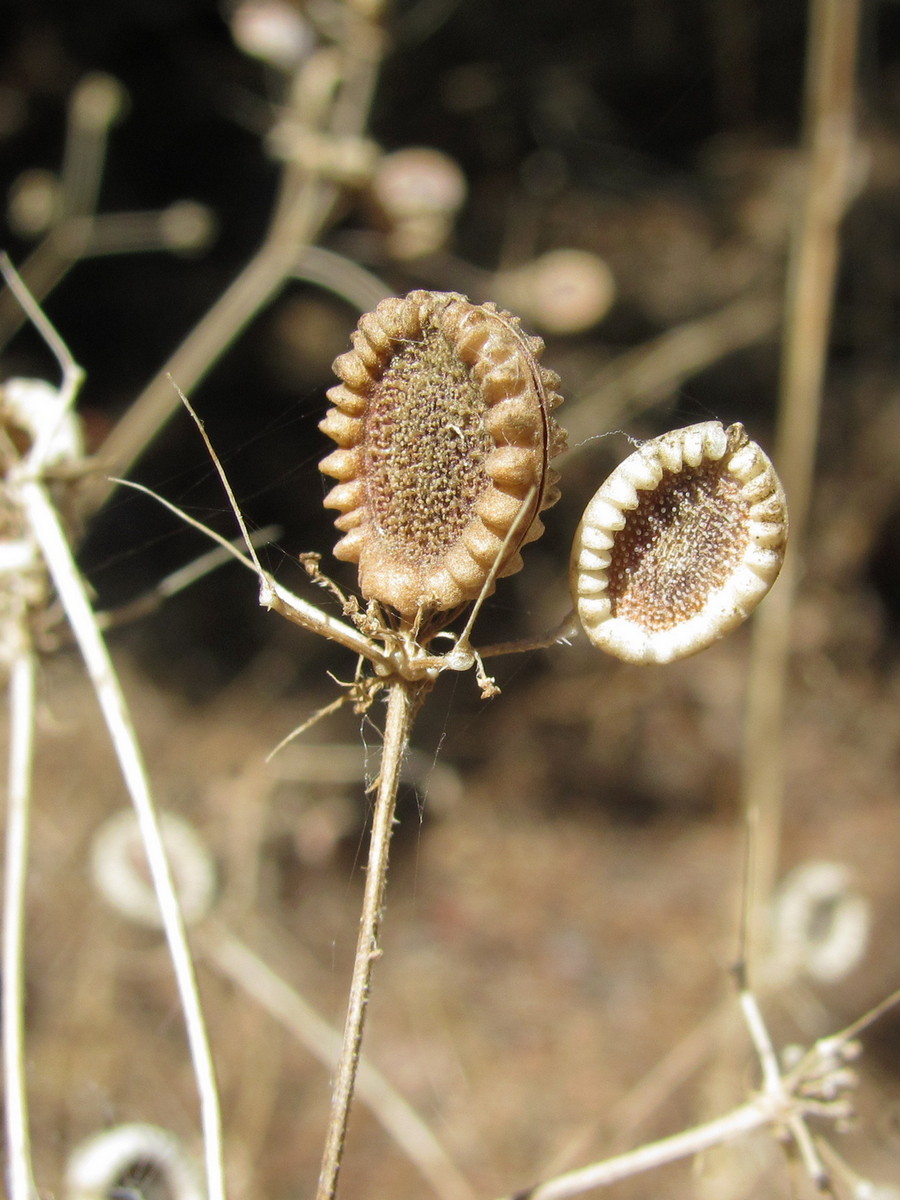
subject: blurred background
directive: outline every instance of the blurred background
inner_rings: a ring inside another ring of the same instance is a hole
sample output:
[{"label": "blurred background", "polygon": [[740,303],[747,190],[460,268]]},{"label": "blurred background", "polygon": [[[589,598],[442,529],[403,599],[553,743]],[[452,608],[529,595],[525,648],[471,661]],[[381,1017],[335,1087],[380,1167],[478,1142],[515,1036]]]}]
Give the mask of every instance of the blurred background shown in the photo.
[{"label": "blurred background", "polygon": [[[365,306],[421,286],[506,305],[547,342],[544,362],[561,375],[571,450],[562,462],[563,496],[520,574],[500,584],[476,627],[478,643],[541,633],[565,615],[570,542],[586,500],[636,439],[703,420],[739,421],[772,449],[788,242],[802,191],[800,144],[808,13],[798,0],[477,3],[473,0],[402,0],[353,40],[342,4],[214,3],[210,0],[7,0],[0,35],[0,179],[4,187],[3,242],[87,375],[79,402],[90,452],[103,456],[118,422],[261,246],[294,175],[314,182],[314,213],[271,297],[194,380],[171,370],[199,411],[251,526],[278,526],[263,560],[286,584],[327,605],[296,566],[299,552],[321,552],[324,570],[352,591],[353,575],[329,556],[335,537],[317,464],[328,448],[318,429],[332,366]],[[739,767],[750,636],[746,628],[698,657],[663,669],[619,665],[582,644],[496,661],[501,696],[486,703],[469,677],[443,678],[419,717],[396,841],[366,1051],[426,1119],[480,1196],[496,1195],[725,1111],[756,1081],[727,974],[738,948],[743,842]],[[830,975],[790,972],[762,996],[777,1042],[808,1042],[853,1020],[898,985],[900,698],[900,5],[873,0],[861,12],[857,115],[809,529],[804,532],[790,666],[782,875],[817,862],[839,864],[869,926]],[[160,804],[197,828],[217,868],[216,916],[335,1025],[342,1024],[365,860],[366,777],[376,769],[381,713],[334,712],[267,765],[265,755],[292,729],[335,698],[356,667],[349,654],[259,610],[253,578],[230,564],[110,635]],[[196,1106],[169,966],[160,936],[114,913],[92,886],[89,867],[96,831],[126,800],[76,652],[66,644],[42,665],[27,957],[29,1076],[38,1184],[57,1195],[67,1155],[84,1136],[128,1120],[160,1123],[195,1149]],[[328,1073],[221,968],[203,922],[196,930],[200,978],[222,1093],[232,1195],[307,1196],[315,1183],[328,1099]],[[152,499],[119,489],[86,518],[79,559],[101,609],[126,605],[209,547]],[[900,1188],[900,1018],[889,1014],[865,1038],[859,1123],[837,1146],[863,1177]],[[180,411],[115,466],[229,537],[237,532],[219,481],[188,415]],[[619,1186],[623,1197],[806,1195],[769,1137]],[[349,1130],[343,1196],[423,1196],[426,1184],[361,1103]],[[57,377],[47,351],[6,296],[0,314],[3,375]],[[809,936],[826,936],[842,897],[829,894]],[[169,1193],[149,1167],[129,1182],[154,1200]]]}]

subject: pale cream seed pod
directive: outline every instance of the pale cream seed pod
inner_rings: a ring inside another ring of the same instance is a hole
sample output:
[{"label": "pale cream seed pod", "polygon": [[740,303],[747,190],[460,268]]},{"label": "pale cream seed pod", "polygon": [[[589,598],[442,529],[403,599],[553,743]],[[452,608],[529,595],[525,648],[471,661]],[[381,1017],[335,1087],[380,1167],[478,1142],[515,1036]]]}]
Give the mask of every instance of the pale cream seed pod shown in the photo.
[{"label": "pale cream seed pod", "polygon": [[452,230],[454,219],[465,201],[467,185],[462,169],[450,156],[434,148],[413,146],[404,148],[384,155],[375,166],[370,186],[372,196],[389,227],[388,239],[391,252],[397,257],[407,259],[434,253],[445,244]]},{"label": "pale cream seed pod", "polygon": [[578,618],[591,642],[615,656],[632,663],[665,663],[702,650],[743,621],[771,587],[782,565],[787,532],[786,500],[771,461],[738,423],[725,428],[718,422],[706,422],[666,434],[643,444],[610,475],[589,503],[574,539],[569,578]]},{"label": "pale cream seed pod", "polygon": [[[106,902],[127,920],[152,928],[162,928],[162,919],[158,900],[152,884],[136,815],[131,809],[123,809],[105,820],[94,835],[91,851],[91,872],[93,883]],[[198,922],[211,910],[216,894],[216,872],[212,857],[200,836],[187,821],[173,813],[161,813],[160,828],[182,915],[186,926]]]},{"label": "pale cream seed pod", "polygon": [[845,864],[815,860],[796,867],[781,884],[773,905],[771,923],[771,949],[765,964],[766,981],[772,984],[787,985],[801,975],[822,983],[835,983],[850,973],[864,957],[868,945],[871,926],[871,904],[855,887],[849,868]]},{"label": "pale cream seed pod", "polygon": [[590,252],[572,248],[562,248],[546,252],[530,263],[496,274],[494,281],[494,292],[501,301],[533,320],[547,334],[573,335],[591,328],[605,317],[615,300],[616,286],[612,271],[602,258]]},{"label": "pale cream seed pod", "polygon": [[234,42],[243,52],[264,62],[278,70],[286,72],[294,71],[313,52],[317,40],[313,29],[298,6],[285,0],[239,0],[225,6]]}]

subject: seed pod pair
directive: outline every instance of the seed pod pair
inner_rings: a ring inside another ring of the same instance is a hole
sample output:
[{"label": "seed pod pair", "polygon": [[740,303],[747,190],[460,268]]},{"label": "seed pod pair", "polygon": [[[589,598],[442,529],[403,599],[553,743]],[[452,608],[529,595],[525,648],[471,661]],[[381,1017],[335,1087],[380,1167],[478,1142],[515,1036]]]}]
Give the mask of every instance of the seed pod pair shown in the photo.
[{"label": "seed pod pair", "polygon": [[477,598],[499,556],[501,577],[521,570],[520,548],[544,532],[539,514],[558,500],[557,475],[548,464],[564,445],[564,436],[551,415],[560,402],[557,377],[538,364],[544,343],[523,333],[516,318],[490,304],[474,305],[460,295],[417,291],[402,299],[387,299],[362,318],[352,340],[353,349],[337,359],[334,369],[343,382],[328,393],[333,406],[320,426],[340,447],[323,461],[320,469],[339,480],[324,501],[341,512],[335,523],[344,534],[334,550],[339,559],[359,563],[360,591],[410,619],[420,612],[446,612]]},{"label": "seed pod pair", "polygon": [[[344,535],[335,548],[336,557],[359,564],[360,591],[412,621],[422,614],[448,613],[480,596],[494,566],[501,577],[521,569],[520,549],[544,531],[539,514],[558,500],[557,478],[549,463],[566,441],[552,414],[560,402],[557,377],[539,365],[543,343],[522,333],[517,319],[490,304],[474,305],[460,295],[417,291],[402,299],[385,300],[359,322],[351,351],[338,358],[334,369],[343,382],[328,393],[333,405],[321,426],[339,446],[320,466],[339,481],[324,502],[342,513],[335,522]],[[616,469],[588,505],[573,544],[570,578],[577,615],[593,643],[631,662],[665,662],[700,650],[743,620],[770,587],[782,564],[786,532],[785,498],[770,462],[740,426],[706,422],[647,442]]]}]

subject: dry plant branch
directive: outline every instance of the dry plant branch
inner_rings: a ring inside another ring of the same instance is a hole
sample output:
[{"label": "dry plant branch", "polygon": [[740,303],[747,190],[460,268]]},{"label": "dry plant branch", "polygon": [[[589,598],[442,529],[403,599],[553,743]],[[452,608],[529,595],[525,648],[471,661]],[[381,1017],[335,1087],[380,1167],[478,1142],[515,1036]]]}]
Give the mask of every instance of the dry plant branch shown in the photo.
[{"label": "dry plant branch", "polygon": [[[97,213],[97,203],[111,128],[120,119],[128,101],[120,84],[109,75],[91,72],[78,81],[69,100],[63,162],[58,179],[42,172],[24,174],[12,187],[11,223],[25,236],[43,233],[41,240],[18,270],[34,298],[40,303],[79,261],[93,256],[168,250],[197,250],[210,238],[215,224],[206,206],[189,200],[177,201],[157,212]],[[5,344],[24,322],[24,312],[9,293],[0,295],[0,344]]]},{"label": "dry plant branch", "polygon": [[[88,243],[110,129],[121,113],[124,102],[122,88],[111,77],[96,73],[87,76],[78,83],[69,102],[63,165],[59,181],[53,221],[45,237],[21,267],[21,275],[35,299],[40,303],[84,252]],[[0,341],[6,342],[25,320],[23,310],[10,293],[0,303]]]},{"label": "dry plant branch", "polygon": [[[385,38],[380,27],[347,4],[340,7],[342,35],[339,46],[323,47],[299,66],[289,86],[288,108],[279,122],[286,161],[271,222],[262,246],[138,397],[99,450],[113,475],[124,473],[175,411],[179,403],[170,382],[173,377],[186,392],[191,392],[255,315],[267,306],[302,265],[307,252],[328,219],[343,184],[356,181],[366,168],[372,150],[363,138]],[[98,508],[110,493],[111,481],[105,481],[93,492],[93,502]]]},{"label": "dry plant branch", "polygon": [[[356,957],[318,1189],[318,1200],[332,1200],[336,1191],[354,1086],[385,891],[389,844],[401,766],[415,712],[442,671],[475,668],[485,698],[497,691],[469,642],[476,614],[498,577],[521,569],[520,548],[543,531],[538,514],[559,496],[549,461],[564,445],[553,415],[557,379],[538,365],[542,343],[521,333],[518,320],[491,304],[476,306],[456,294],[414,292],[404,299],[388,299],[360,321],[351,352],[336,360],[341,384],[329,392],[333,404],[321,426],[339,446],[320,466],[338,480],[325,502],[340,511],[337,556],[358,562],[366,610],[320,574],[317,556],[302,556],[311,578],[337,598],[352,626],[288,596],[262,568],[227,478],[198,418],[182,394],[210,452],[250,553],[235,555],[259,577],[261,603],[306,628],[356,650],[375,673],[369,680],[387,694],[387,716]],[[572,585],[580,620],[595,643],[629,661],[666,661],[699,650],[743,619],[763,595],[780,567],[785,532],[784,499],[771,464],[741,428],[709,422],[649,442],[622,464],[589,504],[573,548]],[[369,705],[375,692],[359,670],[353,692],[359,704]],[[469,618],[458,636],[444,632],[443,625],[471,605]],[[568,617],[544,644],[570,636],[576,628]],[[438,656],[429,647],[439,637],[451,638],[451,650]],[[522,648],[512,644],[490,648],[493,654]]]},{"label": "dry plant branch", "polygon": [[224,1200],[220,1111],[214,1071],[187,940],[143,761],[123,694],[45,479],[48,469],[62,462],[72,468],[77,460],[77,437],[72,410],[82,373],[5,257],[0,264],[6,283],[58,359],[64,379],[59,392],[40,381],[9,380],[3,389],[7,417],[27,433],[30,445],[24,456],[8,463],[5,481],[7,502],[20,516],[22,530],[19,542],[6,543],[8,553],[19,547],[18,561],[8,575],[12,614],[3,636],[13,642],[12,673],[14,731],[10,771],[12,823],[6,842],[13,857],[6,866],[10,905],[4,921],[4,989],[4,1086],[11,1099],[7,1105],[7,1130],[12,1200],[32,1200],[34,1192],[28,1148],[28,1126],[21,1044],[22,952],[31,748],[21,725],[33,714],[30,615],[45,600],[44,580],[51,579],[77,642],[109,732],[115,754],[138,819],[160,909],[184,1015],[193,1068],[199,1092],[209,1199]]},{"label": "dry plant branch", "polygon": [[900,1001],[900,993],[895,993],[840,1033],[820,1039],[786,1071],[782,1070],[754,994],[742,987],[740,993],[741,1009],[761,1065],[762,1087],[745,1103],[724,1116],[624,1154],[571,1172],[513,1194],[503,1200],[563,1200],[678,1160],[698,1154],[764,1128],[793,1141],[814,1185],[821,1191],[830,1190],[830,1180],[816,1143],[806,1123],[809,1118],[828,1119],[839,1128],[853,1116],[848,1094],[856,1084],[856,1076],[848,1065],[859,1055],[858,1034]]},{"label": "dry plant branch", "polygon": [[854,138],[855,77],[860,5],[854,0],[811,0],[805,107],[806,178],[800,213],[791,248],[778,428],[775,450],[791,505],[795,549],[788,557],[780,586],[762,612],[754,632],[746,706],[743,755],[743,802],[750,838],[748,960],[751,967],[764,951],[764,925],[778,868],[784,776],[783,761],[787,675],[793,611],[800,567],[797,546],[802,544],[807,520],[839,246],[839,227],[846,208]]}]

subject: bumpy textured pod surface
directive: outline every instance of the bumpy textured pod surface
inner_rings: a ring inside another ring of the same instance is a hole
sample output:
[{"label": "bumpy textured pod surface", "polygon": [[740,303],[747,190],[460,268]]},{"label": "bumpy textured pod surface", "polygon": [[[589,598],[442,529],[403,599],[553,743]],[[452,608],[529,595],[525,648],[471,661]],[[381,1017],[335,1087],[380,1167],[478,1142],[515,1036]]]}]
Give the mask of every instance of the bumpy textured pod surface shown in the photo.
[{"label": "bumpy textured pod surface", "polygon": [[592,642],[621,659],[637,663],[665,663],[703,649],[743,621],[770,588],[782,566],[787,532],[786,504],[783,490],[769,459],[738,424],[725,428],[719,422],[704,422],[646,442],[611,474],[587,506],[574,542],[570,574],[573,597],[581,623]]},{"label": "bumpy textured pod surface", "polygon": [[544,532],[539,514],[558,500],[557,478],[548,463],[564,447],[565,437],[550,414],[560,402],[557,377],[540,366],[541,340],[523,334],[516,318],[490,304],[476,305],[457,294],[416,291],[403,298],[388,298],[362,319],[352,338],[353,349],[336,360],[334,370],[343,383],[328,391],[332,406],[320,426],[339,446],[321,462],[321,470],[339,481],[324,501],[341,512],[335,523],[344,534],[334,550],[337,558],[358,563],[361,592],[409,617],[422,612],[445,612],[478,597],[498,556],[501,577],[521,569],[520,548]]}]

